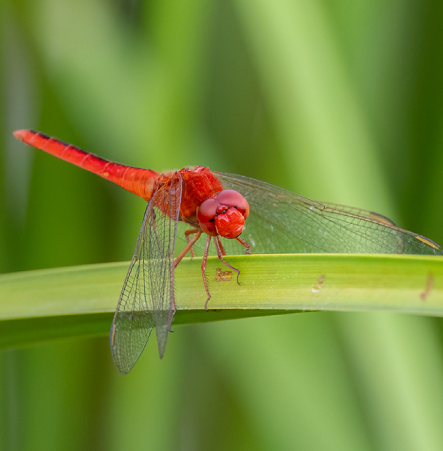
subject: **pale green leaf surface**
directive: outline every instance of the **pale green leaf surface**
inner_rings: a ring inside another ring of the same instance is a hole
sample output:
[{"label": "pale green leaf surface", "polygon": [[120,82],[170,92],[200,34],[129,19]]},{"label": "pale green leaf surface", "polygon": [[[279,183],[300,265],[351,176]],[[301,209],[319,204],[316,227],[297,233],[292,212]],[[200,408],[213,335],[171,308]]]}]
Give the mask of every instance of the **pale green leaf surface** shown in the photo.
[{"label": "pale green leaf surface", "polygon": [[[209,305],[210,311],[204,311],[206,297],[201,278],[201,258],[185,259],[176,270],[177,313],[173,325],[267,315],[318,310],[345,311],[388,311],[443,316],[443,258],[415,256],[331,254],[262,255],[230,257],[229,262],[241,270],[240,285],[236,284],[235,273],[230,280],[216,281],[217,269],[225,271],[216,257],[209,258],[207,272],[212,297]],[[8,347],[61,337],[89,335],[102,335],[108,332],[127,269],[129,263],[113,263],[5,274],[0,276],[0,347]]]}]

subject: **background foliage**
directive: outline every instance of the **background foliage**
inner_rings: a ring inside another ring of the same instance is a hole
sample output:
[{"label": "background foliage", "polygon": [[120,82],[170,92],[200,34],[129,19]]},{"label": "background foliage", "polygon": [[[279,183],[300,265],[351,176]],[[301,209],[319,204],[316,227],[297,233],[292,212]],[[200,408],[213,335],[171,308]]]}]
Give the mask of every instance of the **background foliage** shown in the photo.
[{"label": "background foliage", "polygon": [[[363,207],[387,215],[400,225],[443,243],[442,135],[443,5],[435,0],[417,3],[397,0],[362,2],[314,0],[212,0],[142,1],[132,0],[3,0],[0,4],[1,109],[0,114],[0,272],[6,272],[130,259],[144,210],[143,201],[90,174],[15,142],[11,133],[16,128],[38,129],[117,162],[159,170],[199,165],[258,178],[312,198]],[[0,448],[13,450],[157,449],[443,450],[443,345],[440,319],[382,314],[313,314],[254,319],[174,328],[164,360],[160,362],[152,342],[134,370],[123,378],[112,365],[107,338],[63,341],[0,353]]]}]

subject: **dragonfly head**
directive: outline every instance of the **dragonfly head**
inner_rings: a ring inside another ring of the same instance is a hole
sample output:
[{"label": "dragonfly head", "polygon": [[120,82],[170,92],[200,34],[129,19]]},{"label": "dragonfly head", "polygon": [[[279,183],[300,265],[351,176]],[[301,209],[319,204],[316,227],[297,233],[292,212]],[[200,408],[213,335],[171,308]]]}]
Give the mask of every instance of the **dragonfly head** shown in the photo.
[{"label": "dragonfly head", "polygon": [[226,238],[237,238],[242,232],[244,227],[245,221],[249,214],[249,206],[247,200],[238,192],[234,190],[223,190],[214,198],[208,199],[202,203],[198,211],[198,220],[203,231],[207,234],[213,236],[219,235]]}]

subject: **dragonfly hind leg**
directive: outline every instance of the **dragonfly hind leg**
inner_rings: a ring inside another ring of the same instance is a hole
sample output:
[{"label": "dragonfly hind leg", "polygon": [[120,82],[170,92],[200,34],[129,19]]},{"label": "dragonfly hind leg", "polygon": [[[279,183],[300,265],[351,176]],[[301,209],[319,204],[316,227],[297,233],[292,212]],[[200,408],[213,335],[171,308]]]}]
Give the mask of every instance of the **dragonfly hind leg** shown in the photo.
[{"label": "dragonfly hind leg", "polygon": [[[196,233],[196,234],[193,238],[188,240],[188,236],[187,238],[188,242],[184,249],[182,251],[174,261],[174,270],[178,265],[185,255],[190,251],[192,252],[192,247],[195,243],[200,237],[202,233],[201,229],[196,231],[192,233]],[[177,310],[176,306],[175,299],[173,301],[173,312],[174,316]]]},{"label": "dragonfly hind leg", "polygon": [[188,243],[175,260],[174,263],[174,267],[175,269],[185,255],[190,251],[192,252],[192,247],[195,243],[200,237],[202,233],[202,231],[200,230],[196,230],[196,234],[193,238],[188,240],[188,236],[187,239]]},{"label": "dragonfly hind leg", "polygon": [[[186,240],[188,244],[190,243],[191,239],[189,236],[190,235],[198,233],[200,230],[195,228],[193,229],[189,229],[184,232],[185,234]],[[195,257],[195,254],[193,250],[193,249],[192,245],[190,249],[191,255],[193,257]]]}]

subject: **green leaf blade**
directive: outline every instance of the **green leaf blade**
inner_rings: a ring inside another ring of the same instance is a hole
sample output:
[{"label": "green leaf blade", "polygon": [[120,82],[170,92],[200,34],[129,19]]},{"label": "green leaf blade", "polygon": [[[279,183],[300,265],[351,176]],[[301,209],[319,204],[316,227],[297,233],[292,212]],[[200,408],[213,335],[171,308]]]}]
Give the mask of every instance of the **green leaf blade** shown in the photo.
[{"label": "green leaf blade", "polygon": [[[321,310],[340,311],[384,311],[410,313],[443,317],[443,257],[396,255],[311,254],[289,254],[283,255],[228,256],[229,263],[240,270],[240,286],[236,281],[236,274],[230,273],[215,256],[208,259],[207,273],[212,297],[208,305],[209,311],[204,310],[206,296],[201,277],[201,258],[184,259],[175,273],[177,313],[173,325],[258,316]],[[8,347],[57,338],[107,334],[129,263],[112,263],[6,274],[0,275],[0,347]]]}]

